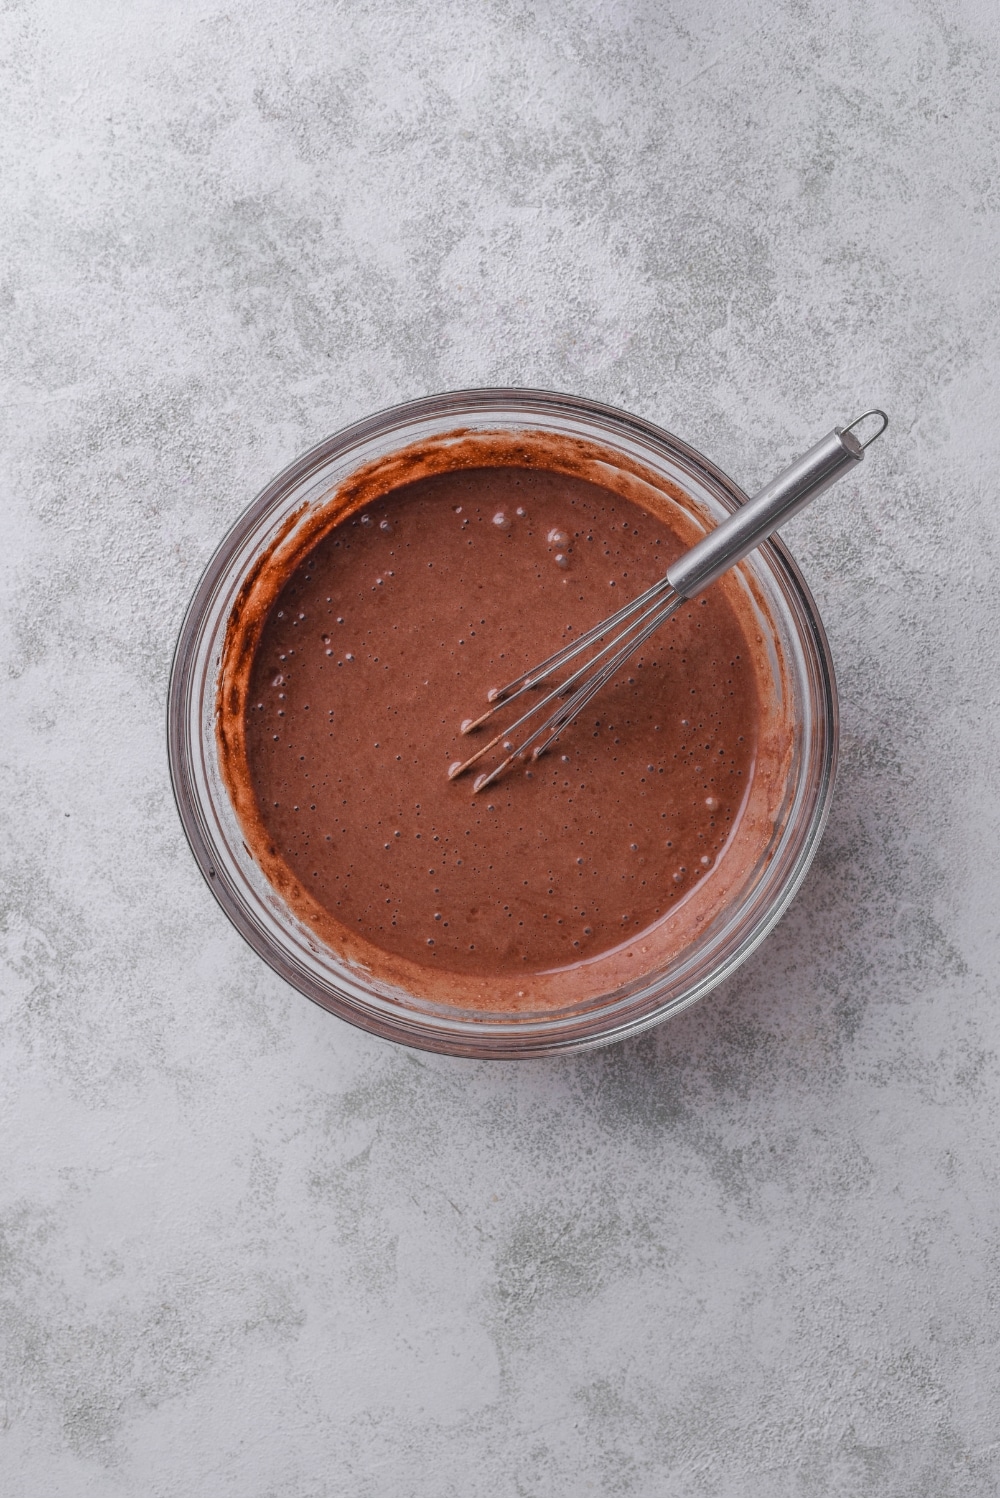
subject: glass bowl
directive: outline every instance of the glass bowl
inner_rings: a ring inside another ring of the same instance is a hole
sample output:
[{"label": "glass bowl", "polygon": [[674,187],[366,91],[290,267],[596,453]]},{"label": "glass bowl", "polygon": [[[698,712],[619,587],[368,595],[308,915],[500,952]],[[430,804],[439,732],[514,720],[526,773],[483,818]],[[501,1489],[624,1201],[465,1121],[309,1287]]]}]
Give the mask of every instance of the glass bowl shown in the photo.
[{"label": "glass bowl", "polygon": [[273,480],[235,523],[211,559],[189,605],[178,639],[169,689],[168,748],[173,787],[184,830],[209,887],[236,928],[277,973],[325,1009],[377,1035],[414,1047],[457,1055],[511,1059],[584,1049],[632,1036],[691,1005],[735,970],[774,927],[802,882],[822,834],[834,785],[838,735],[837,695],[829,647],[811,595],[785,546],[773,537],[740,565],[743,584],[759,602],[757,616],[773,666],[775,691],[787,705],[790,740],[767,842],[752,868],[694,940],[656,968],[606,994],[554,1010],[527,1012],[476,1012],[427,1000],[382,982],[330,950],[285,904],[249,854],[220,769],[216,737],[217,693],[226,629],[246,583],[278,537],[325,501],[363,467],[415,446],[439,443],[457,432],[541,433],[599,448],[626,471],[646,473],[677,494],[706,530],[746,500],[744,493],[709,460],[670,433],[623,411],[568,395],[513,388],[486,388],[446,393],[397,406],[354,424],[314,447]]}]

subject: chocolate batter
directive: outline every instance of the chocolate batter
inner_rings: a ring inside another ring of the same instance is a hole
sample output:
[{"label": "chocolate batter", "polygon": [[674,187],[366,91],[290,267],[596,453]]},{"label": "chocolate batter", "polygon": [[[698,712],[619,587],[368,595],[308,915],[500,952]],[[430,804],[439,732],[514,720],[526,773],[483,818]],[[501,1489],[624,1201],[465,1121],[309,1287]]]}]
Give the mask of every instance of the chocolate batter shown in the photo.
[{"label": "chocolate batter", "polygon": [[630,978],[691,937],[745,873],[771,826],[751,795],[762,753],[760,643],[732,590],[720,585],[681,609],[542,759],[476,794],[471,775],[450,783],[446,770],[476,743],[458,732],[462,720],[483,710],[488,689],[506,682],[656,580],[695,537],[663,506],[660,514],[590,477],[544,467],[526,450],[521,462],[457,467],[354,497],[277,578],[254,626],[236,610],[229,646],[229,674],[240,690],[220,695],[220,746],[251,848],[289,904],[339,952],[409,991],[464,1006],[545,1007]]}]

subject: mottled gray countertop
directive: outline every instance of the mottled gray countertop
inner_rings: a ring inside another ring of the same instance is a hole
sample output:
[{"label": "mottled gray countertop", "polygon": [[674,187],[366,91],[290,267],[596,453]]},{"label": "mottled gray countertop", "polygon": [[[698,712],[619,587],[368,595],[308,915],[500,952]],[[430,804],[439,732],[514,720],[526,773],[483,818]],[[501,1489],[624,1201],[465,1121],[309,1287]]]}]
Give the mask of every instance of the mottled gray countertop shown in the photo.
[{"label": "mottled gray countertop", "polygon": [[[2,1114],[0,1485],[5,1495],[522,1495],[997,1494],[1000,1477],[1000,1152],[997,376],[1000,371],[1000,30],[991,0],[270,0],[9,0],[0,17],[2,261]],[[572,1059],[482,1065],[396,1049],[329,1017],[280,982],[231,930],[196,870],[173,807],[165,757],[164,700],[172,649],[187,599],[217,539],[270,475],[310,444],[368,411],[435,390],[490,383],[561,388],[626,407],[677,431],[749,487],[866,404],[888,408],[894,425],[865,468],[785,531],[822,608],[839,670],[843,716],[842,772],[822,852],[788,917],[747,965],[701,1005],[636,1042]]]}]

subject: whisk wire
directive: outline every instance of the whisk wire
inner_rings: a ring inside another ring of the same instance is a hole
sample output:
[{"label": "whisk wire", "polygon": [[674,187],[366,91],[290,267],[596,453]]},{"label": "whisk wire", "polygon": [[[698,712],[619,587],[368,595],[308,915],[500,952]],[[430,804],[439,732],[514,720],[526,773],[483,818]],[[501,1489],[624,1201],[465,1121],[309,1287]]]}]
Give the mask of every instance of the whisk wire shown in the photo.
[{"label": "whisk wire", "polygon": [[541,679],[570,660],[588,646],[596,642],[648,602],[672,591],[666,578],[658,581],[644,592],[577,638],[560,649],[528,671],[521,674],[505,686],[492,692],[488,697],[499,708],[524,691],[538,684]]},{"label": "whisk wire", "polygon": [[[666,621],[682,601],[669,586],[661,583],[616,613],[617,622],[631,614],[636,617],[624,624],[622,631],[605,644],[581,667],[529,709],[507,729],[481,748],[465,762],[452,768],[450,778],[461,775],[499,743],[505,741],[510,753],[490,772],[476,779],[475,790],[482,790],[493,782],[531,747],[534,759],[568,726],[595,693],[609,681],[634,651]],[[568,701],[549,715],[517,745],[510,747],[509,742],[518,729],[550,704],[568,695]],[[592,642],[582,639],[573,645],[570,655],[576,655]],[[615,654],[594,672],[595,665],[610,651]],[[601,629],[605,635],[612,626],[607,620]]]},{"label": "whisk wire", "polygon": [[655,617],[634,639],[630,641],[573,694],[569,701],[538,730],[533,738],[537,738],[547,730],[550,723],[553,727],[546,738],[533,747],[532,754],[537,759],[547,748],[579,714],[589,701],[608,683],[631,656],[668,620],[684,601],[677,595],[665,602]]}]

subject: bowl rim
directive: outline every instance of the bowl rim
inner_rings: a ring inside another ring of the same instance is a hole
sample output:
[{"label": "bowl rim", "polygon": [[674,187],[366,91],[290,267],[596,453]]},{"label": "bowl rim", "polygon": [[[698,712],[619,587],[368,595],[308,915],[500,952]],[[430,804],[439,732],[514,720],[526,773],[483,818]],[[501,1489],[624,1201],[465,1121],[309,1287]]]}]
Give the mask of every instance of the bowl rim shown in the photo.
[{"label": "bowl rim", "polygon": [[186,839],[209,889],[244,940],[278,975],[318,1005],[359,1028],[410,1047],[451,1055],[511,1060],[600,1047],[640,1033],[685,1010],[725,980],[770,934],[799,890],[818,847],[829,816],[838,760],[840,708],[829,642],[813,596],[789,550],[776,534],[758,548],[779,578],[789,583],[806,625],[823,701],[821,752],[815,799],[795,856],[772,900],[752,921],[747,935],[687,990],[641,1012],[587,1030],[587,1016],[600,1017],[600,1008],[561,1023],[561,1035],[544,1026],[515,1035],[513,1026],[458,1031],[433,1012],[387,1013],[323,986],[273,942],[223,876],[193,780],[189,706],[200,635],[210,608],[239,545],[282,495],[303,484],[338,453],[422,419],[448,419],[451,406],[472,416],[499,404],[523,406],[527,419],[549,413],[597,421],[672,453],[707,482],[719,504],[732,511],[748,498],[745,491],[709,458],[665,428],[612,405],[561,392],[528,387],[486,386],[443,391],[380,409],[332,433],[294,459],[265,485],[227,528],[200,575],[181,622],[172,661],[166,705],[168,759],[172,791]]}]

